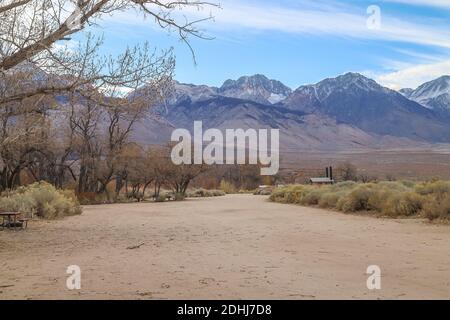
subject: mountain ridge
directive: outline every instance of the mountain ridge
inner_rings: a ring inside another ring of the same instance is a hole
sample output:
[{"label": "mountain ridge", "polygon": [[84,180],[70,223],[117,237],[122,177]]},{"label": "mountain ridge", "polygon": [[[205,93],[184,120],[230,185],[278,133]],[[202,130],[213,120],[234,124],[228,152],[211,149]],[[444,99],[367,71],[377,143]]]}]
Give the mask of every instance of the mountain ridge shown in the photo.
[{"label": "mountain ridge", "polygon": [[[312,85],[304,85],[293,91],[283,100],[273,104],[267,100],[266,87],[256,88],[252,93],[265,92],[261,99],[246,95],[245,89],[250,79],[266,82],[271,80],[260,75],[242,77],[237,80],[227,80],[221,88],[175,83],[175,99],[171,99],[161,108],[155,108],[155,112],[174,126],[190,129],[194,121],[203,120],[205,127],[222,129],[231,128],[278,128],[282,130],[282,143],[298,149],[306,147],[310,149],[351,148],[368,148],[386,146],[410,145],[427,143],[450,142],[450,129],[448,124],[441,122],[434,112],[407,98],[400,93],[382,86],[375,81],[356,73],[347,73],[334,78],[328,78]],[[244,89],[243,95],[238,91],[228,96],[221,93],[230,87]],[[257,81],[250,81],[253,86]]]},{"label": "mountain ridge", "polygon": [[450,141],[450,128],[433,112],[414,101],[410,100],[398,92],[382,86],[373,80],[356,73],[348,73],[334,78],[329,78],[312,85],[301,86],[289,97],[280,104],[288,108],[300,110],[304,112],[327,115],[341,122],[355,126],[367,132],[382,135],[398,136],[422,141],[445,142]]},{"label": "mountain ridge", "polygon": [[436,114],[447,119],[450,123],[450,76],[445,75],[435,79],[427,82],[421,85],[415,89],[404,89],[400,90],[405,93],[409,93],[407,97],[412,100],[415,101],[423,106],[436,112]]}]

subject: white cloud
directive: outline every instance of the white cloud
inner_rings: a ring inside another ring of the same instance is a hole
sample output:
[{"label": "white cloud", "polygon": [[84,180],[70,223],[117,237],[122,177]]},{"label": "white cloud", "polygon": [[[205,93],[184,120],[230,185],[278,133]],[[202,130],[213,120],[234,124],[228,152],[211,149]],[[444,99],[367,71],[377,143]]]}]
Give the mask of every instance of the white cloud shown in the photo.
[{"label": "white cloud", "polygon": [[381,7],[381,30],[370,30],[367,26],[368,15],[365,10],[347,5],[337,4],[323,4],[319,1],[314,3],[302,1],[293,7],[262,4],[249,1],[242,1],[227,0],[222,5],[223,9],[213,12],[216,23],[210,27],[220,28],[225,31],[243,30],[279,31],[288,33],[321,35],[325,34],[363,39],[382,40],[405,42],[441,47],[450,48],[450,30],[448,21],[441,21],[435,20],[431,23],[415,23],[385,14]]},{"label": "white cloud", "polygon": [[[185,14],[189,19],[199,19],[207,17],[211,14],[214,18],[214,22],[207,22],[202,25],[208,31],[231,34],[238,32],[242,34],[254,31],[276,31],[294,34],[329,35],[362,39],[395,41],[413,43],[423,45],[450,48],[450,30],[448,21],[435,20],[428,22],[408,22],[405,17],[393,17],[386,14],[381,9],[381,30],[370,30],[367,26],[368,15],[364,9],[336,2],[311,1],[297,0],[294,7],[291,2],[281,5],[269,4],[265,2],[250,0],[222,0],[221,9],[215,8],[200,10],[193,8],[187,8],[176,15],[183,19],[180,15]],[[136,17],[136,12],[130,11],[114,17],[114,21],[126,24],[142,24],[151,25],[152,23]],[[441,1],[433,0],[440,3]]]},{"label": "white cloud", "polygon": [[411,57],[415,61],[420,61],[422,64],[427,63],[433,63],[441,61],[446,59],[447,56],[442,54],[436,53],[431,54],[423,53],[411,50],[399,48],[398,47],[395,51],[407,56]]},{"label": "white cloud", "polygon": [[422,64],[411,66],[401,70],[380,75],[375,76],[376,80],[381,84],[387,87],[397,90],[403,88],[416,88],[424,83],[435,79],[443,75],[450,75],[450,60],[444,60],[439,62],[428,64]]},{"label": "white cloud", "polygon": [[[250,0],[221,0],[221,9],[214,8],[203,10],[189,8],[177,14],[179,18],[183,19],[182,15],[186,15],[189,20],[214,16],[214,22],[206,22],[200,25],[211,33],[221,36],[242,38],[253,32],[258,32],[262,33],[271,31],[302,35],[328,36],[369,40],[376,40],[409,43],[439,49],[434,51],[447,52],[450,47],[450,21],[435,18],[426,20],[407,15],[393,16],[386,13],[381,5],[381,30],[372,30],[367,27],[368,14],[365,9],[341,2],[320,0],[314,1],[299,0],[293,1],[286,0],[281,3]],[[382,73],[370,71],[363,72],[384,85],[394,89],[409,87],[415,88],[423,83],[434,79],[445,74],[450,74],[450,60],[441,54],[432,55],[399,49],[404,51],[400,53],[410,57],[402,61],[385,59],[380,61],[384,70],[389,70]],[[450,0],[383,0],[387,2],[395,2],[416,5],[425,5],[443,8],[450,8]],[[153,21],[146,21],[136,17],[136,12],[126,12],[121,14],[119,19],[115,16],[113,21],[131,25],[151,26]]]},{"label": "white cloud", "polygon": [[384,0],[385,2],[389,2],[402,3],[410,5],[419,5],[437,7],[442,8],[446,8],[450,9],[450,1],[448,0]]}]

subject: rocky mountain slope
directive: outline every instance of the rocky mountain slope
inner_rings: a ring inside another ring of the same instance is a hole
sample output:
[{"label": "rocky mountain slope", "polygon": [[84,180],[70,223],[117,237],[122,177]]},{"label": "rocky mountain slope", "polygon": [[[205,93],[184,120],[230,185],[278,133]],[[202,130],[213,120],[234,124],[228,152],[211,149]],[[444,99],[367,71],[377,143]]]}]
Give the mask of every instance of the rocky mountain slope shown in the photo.
[{"label": "rocky mountain slope", "polygon": [[[245,77],[218,88],[181,84],[176,82],[174,94],[165,105],[153,110],[159,117],[166,120],[172,128],[181,128],[192,129],[194,121],[202,120],[205,128],[227,129],[232,128],[278,128],[281,132],[281,148],[290,150],[313,149],[339,150],[344,149],[412,146],[423,143],[450,141],[450,126],[443,122],[434,112],[392,90],[382,87],[374,81],[358,74],[350,73],[345,75],[325,80],[315,85],[303,86],[288,95],[286,99],[274,104],[267,101],[267,82],[263,81],[257,87],[253,81],[252,97],[245,96],[246,89],[239,90],[235,88],[247,88],[248,79],[265,79],[259,76]],[[145,136],[154,134],[150,128],[152,121],[147,121],[142,129],[137,130],[143,140],[155,140]],[[162,134],[171,131],[158,128],[158,136],[163,140],[169,138],[170,134]],[[230,91],[235,97],[225,96],[224,92],[231,96]],[[270,92],[281,92],[272,88]],[[258,98],[258,92],[264,93]],[[226,89],[232,87],[234,91]]]},{"label": "rocky mountain slope", "polygon": [[292,90],[279,81],[275,80],[269,80],[265,75],[255,75],[253,76],[246,76],[242,77],[237,80],[227,80],[218,91],[219,94],[228,97],[243,99],[265,104],[272,104],[277,103],[287,98],[292,92]]},{"label": "rocky mountain slope", "polygon": [[349,73],[338,77],[327,79],[313,85],[302,86],[293,92],[287,99],[279,104],[284,107],[308,113],[318,114],[331,117],[340,123],[344,123],[359,128],[365,132],[385,136],[401,137],[419,141],[450,142],[450,126],[444,122],[432,110],[425,108],[417,102],[410,100],[398,92],[383,87],[374,81],[356,73]]},{"label": "rocky mountain slope", "polygon": [[[403,89],[400,93],[384,87],[374,81],[356,73],[350,73],[334,78],[326,79],[316,84],[302,86],[294,91],[278,81],[259,75],[242,77],[237,80],[227,80],[220,88],[174,82],[173,94],[168,97],[164,104],[152,109],[151,114],[140,122],[133,131],[133,140],[145,144],[156,144],[167,143],[173,130],[177,128],[192,129],[194,121],[203,121],[204,128],[235,129],[239,128],[248,129],[278,128],[281,134],[281,149],[295,151],[301,150],[337,150],[408,147],[426,144],[450,142],[450,117],[448,113],[450,109],[449,97],[450,77],[445,76],[425,84],[416,89]],[[141,94],[146,90],[134,92],[130,96]],[[43,81],[40,74],[36,81]]]},{"label": "rocky mountain slope", "polygon": [[444,117],[450,122],[450,76],[443,76],[439,78],[429,82],[425,83],[414,90],[412,89],[402,89],[401,92],[403,94],[408,98],[420,104],[425,107],[435,111],[438,115]]}]

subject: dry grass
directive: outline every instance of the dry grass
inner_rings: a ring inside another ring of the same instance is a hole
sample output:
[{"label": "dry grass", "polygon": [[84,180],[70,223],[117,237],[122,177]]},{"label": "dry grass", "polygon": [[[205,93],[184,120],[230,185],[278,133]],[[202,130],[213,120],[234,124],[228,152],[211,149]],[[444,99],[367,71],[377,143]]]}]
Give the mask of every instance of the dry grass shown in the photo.
[{"label": "dry grass", "polygon": [[423,182],[401,181],[399,182],[386,182],[359,184],[352,182],[344,182],[329,186],[293,185],[276,190],[271,197],[271,201],[285,203],[298,204],[308,206],[318,206],[322,208],[333,209],[345,212],[372,212],[391,217],[425,217],[431,220],[438,219],[450,219],[450,181],[433,181]]},{"label": "dry grass", "polygon": [[236,194],[238,191],[235,186],[231,183],[225,180],[222,180],[220,184],[220,190],[226,193],[227,194]]},{"label": "dry grass", "polygon": [[96,192],[82,192],[84,193],[79,193],[78,192],[77,197],[79,201],[82,205],[94,205],[105,204],[109,202],[107,198],[106,194],[100,194]]}]

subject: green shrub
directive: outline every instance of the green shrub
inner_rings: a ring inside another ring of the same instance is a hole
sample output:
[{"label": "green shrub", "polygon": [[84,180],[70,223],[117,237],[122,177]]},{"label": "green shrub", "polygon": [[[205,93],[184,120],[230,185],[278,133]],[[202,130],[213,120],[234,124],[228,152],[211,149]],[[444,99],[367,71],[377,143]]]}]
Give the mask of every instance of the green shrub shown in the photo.
[{"label": "green shrub", "polygon": [[439,200],[428,197],[429,201],[426,202],[423,206],[422,212],[421,212],[423,216],[427,218],[431,221],[437,219],[450,219],[450,194],[447,194]]},{"label": "green shrub", "polygon": [[445,195],[450,193],[450,181],[435,181],[431,182],[425,182],[420,184],[416,186],[415,191],[420,194],[423,195],[429,195],[431,194],[437,197],[444,197]]},{"label": "green shrub", "polygon": [[400,183],[409,188],[412,189],[416,186],[416,182],[408,180],[404,180],[400,181]]},{"label": "green shrub", "polygon": [[317,205],[322,208],[331,208],[346,212],[371,211],[392,217],[409,216],[416,216],[423,215],[431,220],[439,218],[450,218],[450,181],[435,181],[418,183],[410,181],[402,181],[398,182],[386,181],[385,182],[361,184],[353,182],[344,182],[333,185],[327,186],[293,185],[277,189],[272,193],[270,200],[276,202],[297,204],[315,206]]},{"label": "green shrub", "polygon": [[174,197],[174,200],[177,201],[184,201],[186,199],[186,195],[182,193],[176,193]]},{"label": "green shrub", "polygon": [[276,202],[285,203],[285,196],[287,192],[287,188],[279,188],[281,189],[276,189],[271,195],[269,199],[270,199],[270,201]]},{"label": "green shrub", "polygon": [[167,196],[163,194],[161,194],[155,198],[155,202],[166,202],[167,200]]},{"label": "green shrub", "polygon": [[336,208],[338,202],[341,197],[343,197],[343,193],[341,192],[328,192],[330,193],[325,193],[321,196],[318,205],[319,203],[319,207],[324,208]]},{"label": "green shrub", "polygon": [[389,197],[386,201],[382,211],[384,215],[393,217],[406,216],[411,216],[418,215],[421,211],[423,207],[425,201],[424,197],[416,193],[412,192],[407,193],[395,194]]},{"label": "green shrub", "polygon": [[224,196],[227,194],[224,191],[220,190],[213,190],[209,191],[212,192],[213,196],[216,197]]},{"label": "green shrub", "polygon": [[383,189],[390,190],[391,192],[395,191],[400,192],[406,192],[411,191],[411,188],[407,187],[404,183],[396,181],[383,181],[376,184],[375,187]]},{"label": "green shrub", "polygon": [[249,194],[247,195],[255,194],[256,190],[241,189],[236,193],[241,194]]},{"label": "green shrub", "polygon": [[345,212],[353,212],[370,210],[372,208],[369,204],[370,197],[374,195],[373,184],[368,184],[366,185],[361,185],[357,186],[354,190],[349,193],[341,198],[339,200],[337,204],[337,208]]},{"label": "green shrub", "polygon": [[220,190],[208,190],[201,188],[200,189],[196,189],[189,191],[187,196],[190,198],[194,198],[213,197],[224,196],[227,194],[226,193]]},{"label": "green shrub", "polygon": [[340,182],[336,184],[331,186],[331,188],[335,190],[350,189],[356,186],[357,184],[356,182],[352,181],[343,181],[345,182]]},{"label": "green shrub", "polygon": [[201,189],[194,190],[193,192],[189,192],[188,195],[190,197],[206,197],[207,193],[207,190],[201,188]]},{"label": "green shrub", "polygon": [[69,191],[60,191],[50,184],[43,182],[38,182],[25,187],[21,187],[5,196],[0,198],[0,206],[3,210],[12,211],[17,211],[31,216],[35,215],[47,219],[52,219],[67,216],[81,214],[82,210],[73,192]]},{"label": "green shrub", "polygon": [[300,193],[299,194],[299,198],[296,203],[299,203],[303,205],[307,205],[311,206],[318,205],[321,197],[321,190],[312,190],[309,188]]},{"label": "green shrub", "polygon": [[63,190],[58,190],[63,196],[72,200],[75,202],[79,202],[78,198],[74,190],[65,189]]},{"label": "green shrub", "polygon": [[385,187],[381,187],[379,186],[372,189],[372,192],[369,197],[367,205],[367,209],[374,210],[372,211],[382,212],[386,203],[386,200],[394,193],[398,193],[395,191],[389,191],[389,189]]},{"label": "green shrub", "polygon": [[301,204],[303,198],[306,192],[306,187],[304,186],[291,186],[286,188],[286,191],[284,195],[286,203]]}]

